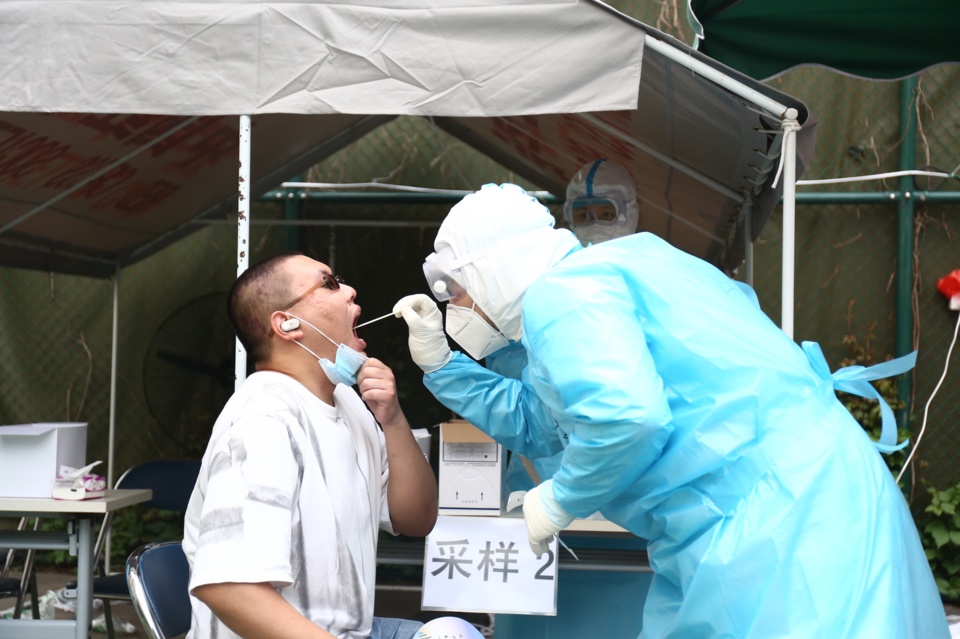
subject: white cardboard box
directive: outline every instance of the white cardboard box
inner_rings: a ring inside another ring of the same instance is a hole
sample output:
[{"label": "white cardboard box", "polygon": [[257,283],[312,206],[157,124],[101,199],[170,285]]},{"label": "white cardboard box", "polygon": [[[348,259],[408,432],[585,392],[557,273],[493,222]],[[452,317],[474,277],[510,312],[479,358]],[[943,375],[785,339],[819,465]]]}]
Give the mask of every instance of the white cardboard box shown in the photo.
[{"label": "white cardboard box", "polygon": [[60,467],[64,465],[79,469],[86,465],[86,423],[63,422],[0,426],[0,497],[35,498],[51,498],[54,482]]},{"label": "white cardboard box", "polygon": [[499,516],[502,508],[502,490],[505,470],[504,449],[490,437],[465,420],[453,420],[440,425],[439,484],[439,511],[441,515],[466,515]]},{"label": "white cardboard box", "polygon": [[415,439],[415,440],[429,463],[430,460],[430,453],[432,438],[432,434],[425,428],[412,429]]}]

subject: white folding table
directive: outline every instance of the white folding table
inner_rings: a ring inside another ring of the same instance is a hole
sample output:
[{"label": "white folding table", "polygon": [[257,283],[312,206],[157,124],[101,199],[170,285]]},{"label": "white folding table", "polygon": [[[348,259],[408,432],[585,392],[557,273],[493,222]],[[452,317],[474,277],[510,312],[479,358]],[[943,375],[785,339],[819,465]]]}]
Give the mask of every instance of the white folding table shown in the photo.
[{"label": "white folding table", "polygon": [[66,531],[44,531],[20,530],[0,531],[0,547],[7,548],[45,550],[66,550],[77,558],[77,611],[75,620],[0,619],[0,635],[6,639],[88,639],[90,634],[92,606],[92,583],[94,574],[93,555],[93,520],[113,511],[150,500],[153,492],[147,489],[107,490],[104,497],[81,501],[32,498],[0,498],[0,517],[57,517],[67,520]]}]

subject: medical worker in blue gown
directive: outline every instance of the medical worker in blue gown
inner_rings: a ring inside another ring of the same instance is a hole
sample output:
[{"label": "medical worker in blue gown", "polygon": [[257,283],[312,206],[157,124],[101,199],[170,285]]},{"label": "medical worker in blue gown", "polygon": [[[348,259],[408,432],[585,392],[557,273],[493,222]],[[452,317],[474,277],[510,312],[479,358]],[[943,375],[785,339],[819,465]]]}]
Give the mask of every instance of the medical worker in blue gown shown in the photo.
[{"label": "medical worker in blue gown", "polygon": [[[637,232],[640,222],[640,213],[635,182],[626,167],[612,160],[602,158],[589,161],[578,170],[567,185],[563,212],[565,221],[584,247]],[[525,350],[520,342],[514,342],[484,357],[484,364],[487,368],[504,376],[519,379],[527,361]],[[507,491],[530,490],[536,483],[517,455],[511,455],[507,470]],[[529,459],[537,480],[552,477],[560,465],[562,452],[549,457]],[[438,399],[443,402],[446,389],[441,387],[434,390]]]},{"label": "medical worker in blue gown", "polygon": [[856,366],[831,374],[816,344],[795,345],[761,310],[751,289],[651,234],[641,233],[584,248],[570,230],[554,229],[550,212],[516,185],[487,185],[455,205],[441,226],[424,268],[431,290],[447,304],[446,332],[475,359],[520,340],[529,358],[519,380],[503,377],[447,346],[439,309],[427,295],[408,296],[396,306],[409,326],[411,358],[425,371],[424,383],[452,409],[514,451],[534,458],[564,451],[559,471],[527,494],[522,511],[535,553],[574,519],[597,511],[647,541],[654,576],[644,607],[642,637],[946,639],[949,633],[942,604],[906,502],[876,448],[894,449],[895,428],[888,406],[881,442],[873,442],[835,396],[835,388],[879,398],[868,380],[899,373],[913,365],[897,360],[866,370]]}]

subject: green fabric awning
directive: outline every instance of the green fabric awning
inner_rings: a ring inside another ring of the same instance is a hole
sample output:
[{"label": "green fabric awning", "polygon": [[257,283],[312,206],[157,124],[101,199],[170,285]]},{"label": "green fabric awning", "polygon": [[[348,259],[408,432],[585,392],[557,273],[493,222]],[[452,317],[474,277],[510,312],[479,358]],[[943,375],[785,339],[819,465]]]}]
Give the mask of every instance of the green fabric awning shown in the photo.
[{"label": "green fabric awning", "polygon": [[689,19],[698,37],[697,50],[756,79],[767,79],[800,64],[818,64],[857,76],[876,79],[899,79],[919,72],[933,65],[946,62],[960,62],[960,38],[956,35],[960,20],[960,0],[688,0]]}]

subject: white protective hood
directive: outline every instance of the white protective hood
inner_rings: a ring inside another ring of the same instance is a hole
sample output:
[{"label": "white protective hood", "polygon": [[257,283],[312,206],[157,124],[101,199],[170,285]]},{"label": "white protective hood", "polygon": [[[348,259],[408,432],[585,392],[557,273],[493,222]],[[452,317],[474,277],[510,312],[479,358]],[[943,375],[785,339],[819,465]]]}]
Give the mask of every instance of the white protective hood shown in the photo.
[{"label": "white protective hood", "polygon": [[458,267],[461,283],[478,307],[486,313],[502,333],[510,340],[519,341],[521,337],[521,317],[523,292],[539,277],[573,250],[579,248],[580,243],[570,230],[553,228],[554,219],[549,210],[535,198],[527,194],[518,186],[511,184],[498,185],[488,184],[475,193],[468,195],[451,209],[438,231],[434,246],[437,253],[449,246],[456,257],[453,266]]}]

